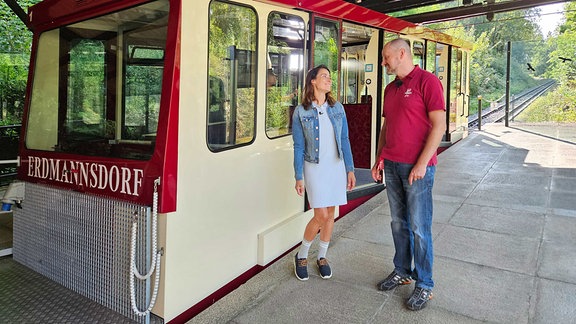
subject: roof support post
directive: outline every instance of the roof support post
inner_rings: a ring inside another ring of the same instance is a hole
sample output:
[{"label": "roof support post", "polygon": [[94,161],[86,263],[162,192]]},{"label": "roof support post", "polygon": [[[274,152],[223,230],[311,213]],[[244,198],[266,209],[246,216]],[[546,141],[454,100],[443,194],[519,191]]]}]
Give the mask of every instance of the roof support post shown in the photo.
[{"label": "roof support post", "polygon": [[506,96],[505,117],[505,126],[508,127],[509,125],[509,118],[510,96],[510,78],[511,56],[511,41],[507,41],[507,52],[506,79]]}]

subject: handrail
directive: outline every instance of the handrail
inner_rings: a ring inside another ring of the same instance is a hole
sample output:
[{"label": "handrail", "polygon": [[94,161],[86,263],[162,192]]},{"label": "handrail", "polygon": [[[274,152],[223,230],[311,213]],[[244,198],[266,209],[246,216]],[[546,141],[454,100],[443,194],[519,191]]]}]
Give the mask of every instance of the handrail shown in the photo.
[{"label": "handrail", "polygon": [[0,164],[19,164],[20,160],[18,159],[14,160],[0,160]]}]

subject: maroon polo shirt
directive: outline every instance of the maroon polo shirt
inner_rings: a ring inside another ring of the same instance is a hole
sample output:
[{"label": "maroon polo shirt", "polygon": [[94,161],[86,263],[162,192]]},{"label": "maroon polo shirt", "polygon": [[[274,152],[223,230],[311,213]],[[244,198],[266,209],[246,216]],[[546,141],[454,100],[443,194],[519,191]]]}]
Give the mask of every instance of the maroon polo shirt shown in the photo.
[{"label": "maroon polo shirt", "polygon": [[[420,154],[423,149],[432,125],[428,117],[428,113],[435,110],[445,110],[444,92],[441,82],[434,74],[415,66],[414,70],[402,79],[402,83],[393,82],[387,85],[384,94],[383,116],[386,120],[386,143],[382,150],[381,158],[401,163],[415,164]],[[437,165],[437,156],[435,152],[427,166]]]}]

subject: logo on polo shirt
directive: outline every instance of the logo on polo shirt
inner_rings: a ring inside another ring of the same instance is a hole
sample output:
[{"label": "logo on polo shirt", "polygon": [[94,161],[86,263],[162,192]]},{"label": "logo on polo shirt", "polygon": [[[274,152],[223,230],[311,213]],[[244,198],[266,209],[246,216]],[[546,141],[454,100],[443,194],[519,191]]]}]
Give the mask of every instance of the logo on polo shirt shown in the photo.
[{"label": "logo on polo shirt", "polygon": [[412,89],[410,88],[408,88],[404,94],[404,96],[405,98],[410,96],[412,93]]}]

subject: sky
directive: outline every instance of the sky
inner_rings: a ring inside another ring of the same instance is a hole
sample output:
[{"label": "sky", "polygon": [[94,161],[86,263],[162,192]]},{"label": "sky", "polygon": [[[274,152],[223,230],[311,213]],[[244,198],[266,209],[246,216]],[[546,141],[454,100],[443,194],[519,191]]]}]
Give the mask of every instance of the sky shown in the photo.
[{"label": "sky", "polygon": [[544,36],[547,36],[549,32],[552,32],[561,22],[562,17],[563,19],[563,14],[554,14],[554,13],[563,11],[563,3],[558,3],[556,4],[545,5],[539,7],[541,10],[541,15],[539,25],[542,31]]}]

